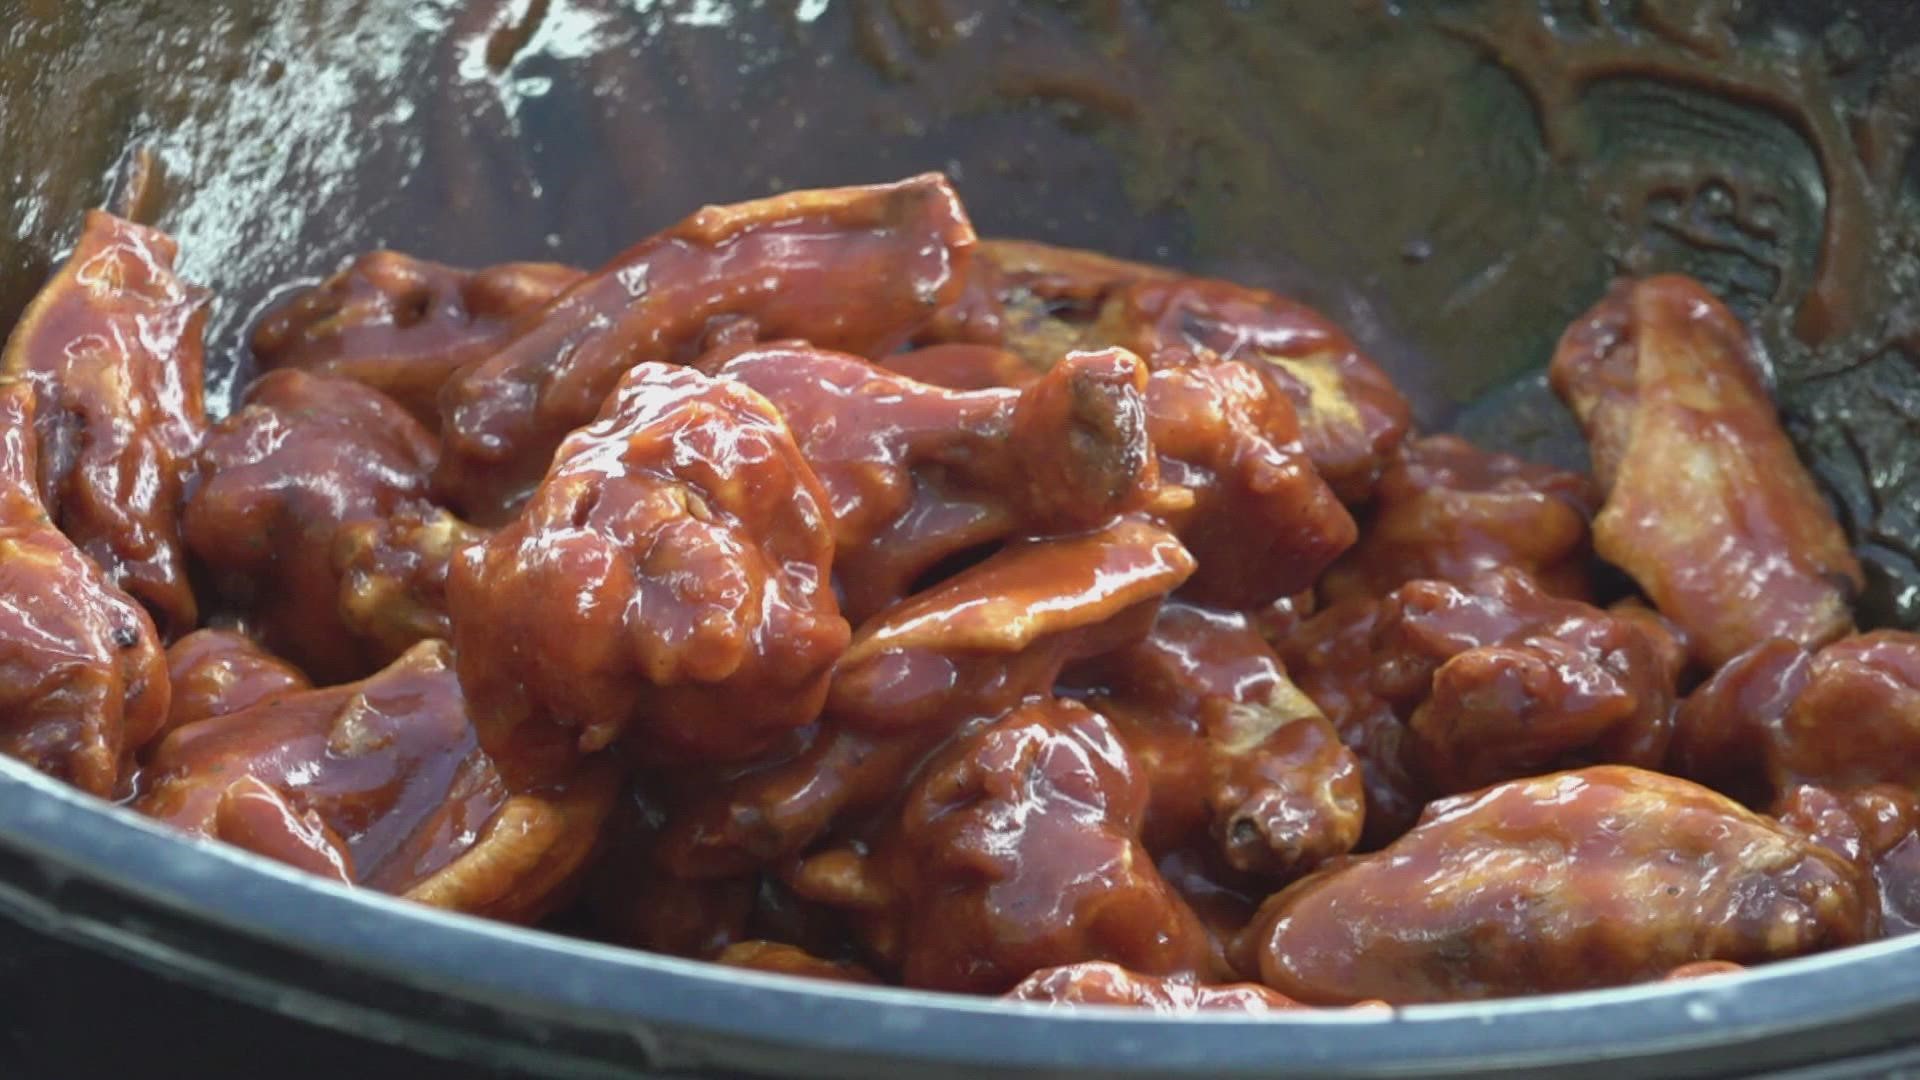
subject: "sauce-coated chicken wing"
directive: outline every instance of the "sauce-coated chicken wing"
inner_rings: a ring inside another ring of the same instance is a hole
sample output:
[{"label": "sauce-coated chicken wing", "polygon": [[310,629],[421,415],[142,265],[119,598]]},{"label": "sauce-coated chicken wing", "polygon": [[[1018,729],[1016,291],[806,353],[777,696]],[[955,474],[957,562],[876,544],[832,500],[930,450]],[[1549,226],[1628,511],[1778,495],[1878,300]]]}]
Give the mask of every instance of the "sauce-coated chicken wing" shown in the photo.
[{"label": "sauce-coated chicken wing", "polygon": [[550,263],[508,263],[476,271],[458,269],[391,251],[376,251],[362,255],[319,284],[286,298],[263,316],[251,339],[252,354],[263,369],[289,367],[354,379],[391,396],[431,430],[440,427],[439,394],[456,370],[484,357],[508,338],[521,318],[539,310],[586,275],[582,270]]},{"label": "sauce-coated chicken wing", "polygon": [[578,760],[620,740],[642,760],[702,763],[742,760],[772,748],[782,735],[813,720],[826,696],[828,675],[850,637],[830,586],[834,547],[827,498],[776,409],[743,383],[672,365],[645,363],[624,377],[597,421],[569,437],[524,512],[484,543],[465,547],[450,569],[446,590],[456,650],[484,743],[515,787],[564,779]]},{"label": "sauce-coated chicken wing", "polygon": [[322,684],[362,677],[378,667],[385,655],[378,644],[349,631],[338,614],[342,582],[334,561],[334,545],[342,525],[381,518],[403,504],[423,499],[435,456],[433,437],[399,406],[374,389],[344,378],[285,369],[267,374],[250,386],[242,406],[213,429],[199,453],[183,520],[187,544],[208,569],[222,601],[247,618],[272,652],[288,658]]},{"label": "sauce-coated chicken wing", "polygon": [[840,664],[829,697],[829,715],[791,755],[712,785],[697,781],[693,798],[671,815],[661,847],[661,861],[676,874],[699,877],[737,874],[800,851],[838,820],[855,820],[897,796],[916,763],[966,721],[998,714],[1024,700],[1049,693],[1065,664],[1123,646],[1147,633],[1159,603],[1191,573],[1192,559],[1167,532],[1150,524],[1124,520],[1096,534],[1017,544],[864,624]]},{"label": "sauce-coated chicken wing", "polygon": [[68,261],[33,301],[8,340],[0,374],[24,378],[37,390],[40,490],[56,523],[111,581],[145,604],[169,639],[194,629],[199,612],[189,579],[179,520],[183,483],[205,429],[203,343],[208,294],[175,276],[176,243],[165,233],[92,210]]},{"label": "sauce-coated chicken wing", "polygon": [[1862,585],[1861,571],[1842,531],[1780,426],[1745,328],[1705,289],[1688,278],[1669,276],[1622,283],[1566,332],[1551,363],[1552,383],[1585,427],[1605,503],[1593,526],[1598,555],[1630,573],[1662,613],[1688,633],[1696,659],[1711,669],[1769,638],[1787,638],[1813,648],[1848,633],[1853,626],[1850,602]]},{"label": "sauce-coated chicken wing", "polygon": [[306,675],[284,660],[273,655],[247,636],[234,631],[210,628],[197,631],[178,640],[166,650],[172,700],[166,726],[168,732],[191,723],[236,712],[273,699],[312,688]]},{"label": "sauce-coated chicken wing", "polygon": [[1145,506],[1159,479],[1147,433],[1144,365],[1127,353],[1113,352],[1072,355],[1023,389],[948,390],[910,379],[852,356],[790,342],[721,353],[701,363],[719,377],[740,381],[764,395],[783,415],[828,495],[836,543],[835,557],[844,609],[851,620],[864,620],[907,595],[944,559],[1009,538],[1078,532],[1103,525],[1117,515]]},{"label": "sauce-coated chicken wing", "polygon": [[1085,252],[1026,242],[995,240],[978,245],[965,292],[926,331],[925,340],[1000,346],[1044,369],[1072,350],[1119,346],[1134,351],[1156,368],[1210,358],[1244,363],[1297,409],[1304,448],[1323,478],[1350,504],[1366,501],[1379,474],[1410,424],[1411,408],[1383,372],[1337,327],[1304,305],[1272,293]]},{"label": "sauce-coated chicken wing", "polygon": [[958,293],[974,233],[946,178],[931,174],[887,185],[796,192],[735,206],[709,207],[625,252],[563,293],[490,355],[453,376],[442,396],[446,448],[436,486],[458,511],[486,525],[499,521],[529,493],[567,432],[592,420],[627,370],[642,362],[689,362],[719,331],[730,340],[800,338],[819,346],[877,357],[893,350]]},{"label": "sauce-coated chicken wing", "polygon": [[965,730],[922,769],[892,827],[875,840],[869,856],[847,848],[815,856],[801,870],[801,893],[857,910],[868,949],[908,986],[1000,994],[1039,968],[1104,959],[1147,974],[1205,976],[1215,970],[1209,938],[1195,914],[1159,874],[1138,839],[1148,797],[1148,784],[1104,717],[1071,701],[1038,698]]},{"label": "sauce-coated chicken wing", "polygon": [[1705,960],[1763,962],[1865,940],[1877,930],[1872,887],[1844,859],[1700,786],[1628,766],[1599,767],[1529,778],[1434,803],[1411,832],[1384,850],[1317,874],[1272,897],[1240,943],[1241,960],[1256,967],[1265,984],[1302,1001],[1329,1005],[1373,998],[1399,1004],[1570,990],[1658,979],[1680,964]]},{"label": "sauce-coated chicken wing", "polygon": [[96,796],[118,795],[133,754],[162,729],[169,709],[170,691],[165,658],[150,616],[53,525],[40,496],[34,389],[25,381],[0,380],[0,751]]},{"label": "sauce-coated chicken wing", "polygon": [[1312,586],[1323,570],[1355,541],[1356,524],[1303,452],[1294,408],[1243,365],[1200,361],[1155,370],[1148,384],[1148,430],[1159,459],[1161,480],[1168,487],[1153,512],[1179,535],[1199,563],[1187,593],[1203,603],[1239,608],[1259,608]]},{"label": "sauce-coated chicken wing", "polygon": [[1290,879],[1352,849],[1360,839],[1365,801],[1359,765],[1317,707],[1294,686],[1277,656],[1244,614],[1206,609],[1178,601],[1165,604],[1145,640],[1075,667],[1067,681],[1093,688],[1088,702],[1109,719],[1148,780],[1151,795],[1143,836],[1156,856],[1200,835],[1228,867],[1269,881]]},{"label": "sauce-coated chicken wing", "polygon": [[1421,579],[1466,583],[1477,574],[1507,565],[1527,572],[1547,593],[1582,600],[1592,595],[1588,525],[1597,506],[1590,482],[1580,475],[1481,450],[1453,435],[1434,435],[1410,439],[1401,444],[1376,486],[1373,506],[1359,545],[1324,575],[1317,586],[1322,600],[1332,603],[1357,597],[1381,596],[1406,583]]},{"label": "sauce-coated chicken wing", "polygon": [[525,921],[542,914],[585,862],[612,802],[612,777],[588,773],[565,788],[512,797],[478,743],[444,642],[425,642],[364,682],[277,695],[249,708],[175,729],[153,752],[138,809],[163,821],[323,875],[449,908]]},{"label": "sauce-coated chicken wing", "polygon": [[1499,781],[1581,764],[1607,762],[1656,768],[1664,758],[1671,737],[1677,672],[1672,665],[1673,652],[1654,624],[1544,594],[1522,571],[1506,568],[1476,577],[1465,588],[1434,580],[1410,583],[1385,598],[1375,631],[1372,689],[1397,707],[1408,724],[1410,762],[1435,795],[1466,791]]}]

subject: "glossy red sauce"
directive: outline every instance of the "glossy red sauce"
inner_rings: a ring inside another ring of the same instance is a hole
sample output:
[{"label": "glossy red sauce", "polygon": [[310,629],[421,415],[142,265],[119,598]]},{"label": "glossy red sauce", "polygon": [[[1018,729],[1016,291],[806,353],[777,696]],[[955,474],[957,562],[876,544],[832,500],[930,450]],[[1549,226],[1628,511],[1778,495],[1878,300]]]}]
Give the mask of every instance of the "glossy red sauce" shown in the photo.
[{"label": "glossy red sauce", "polygon": [[1857,566],[1780,428],[1741,327],[1697,284],[1669,277],[1622,284],[1561,343],[1553,376],[1594,443],[1595,479],[1413,431],[1409,402],[1346,333],[1296,299],[1030,241],[979,241],[948,181],[932,173],[887,185],[805,191],[699,212],[587,272],[538,262],[466,270],[375,251],[269,311],[253,338],[266,373],[211,427],[199,402],[203,293],[174,279],[168,238],[101,214],[14,335],[0,400],[0,751],[175,825],[335,880],[490,917],[533,923],[568,908],[570,924],[618,941],[792,975],[1180,1012],[1459,1000],[1697,976],[1907,931],[1920,921],[1920,636],[1852,630]]}]

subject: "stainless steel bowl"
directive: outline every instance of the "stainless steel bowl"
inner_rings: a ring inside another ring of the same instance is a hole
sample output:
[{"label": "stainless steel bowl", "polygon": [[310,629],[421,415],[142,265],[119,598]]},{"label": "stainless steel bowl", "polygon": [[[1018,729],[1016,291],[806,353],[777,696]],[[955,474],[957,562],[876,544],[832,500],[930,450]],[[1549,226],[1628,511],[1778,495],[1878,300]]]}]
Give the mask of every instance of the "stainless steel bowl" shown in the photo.
[{"label": "stainless steel bowl", "polygon": [[[1908,304],[1920,277],[1920,219],[1910,141],[1920,109],[1920,8],[1906,3],[1462,1],[1299,4],[802,0],[772,5],[716,0],[380,0],[327,4],[0,1],[0,328],[10,323],[91,204],[116,203],[177,233],[187,275],[218,290],[210,386],[219,405],[248,373],[243,332],[278,283],[321,276],[347,254],[382,244],[455,263],[534,257],[593,262],[703,202],[947,169],[982,229],[1169,262],[1294,292],[1344,323],[1406,386],[1423,423],[1552,460],[1578,460],[1581,448],[1536,375],[1558,330],[1619,270],[1677,266],[1704,277],[1753,320],[1772,357],[1791,430],[1837,499],[1875,580],[1863,612],[1884,625],[1920,622],[1920,322]],[[404,1047],[409,1069],[555,1074],[1020,1075],[1722,1075],[1807,1068],[1806,1076],[1868,1075],[1920,1064],[1920,940],[1888,941],[1703,982],[1382,1013],[1178,1019],[810,983],[614,949],[444,914],[341,889],[229,849],[191,842],[0,760],[0,1062],[71,1075],[161,1061],[172,1068],[356,1062]]]}]

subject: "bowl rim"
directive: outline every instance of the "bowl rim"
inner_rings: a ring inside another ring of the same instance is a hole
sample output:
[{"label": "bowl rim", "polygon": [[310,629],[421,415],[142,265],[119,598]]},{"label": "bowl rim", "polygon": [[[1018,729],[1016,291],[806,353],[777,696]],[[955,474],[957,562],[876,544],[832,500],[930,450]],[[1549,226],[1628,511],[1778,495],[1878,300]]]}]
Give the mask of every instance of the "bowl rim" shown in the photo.
[{"label": "bowl rim", "polygon": [[1585,1064],[1621,1076],[1635,1063],[1665,1068],[1681,1057],[1713,1056],[1724,1070],[1733,1059],[1713,1052],[1756,1048],[1769,1063],[1779,1060],[1760,1044],[1801,1044],[1818,1057],[1885,1048],[1920,1030],[1920,935],[1890,939],[1703,979],[1485,1002],[1369,1009],[1173,1016],[1117,1007],[1056,1008],[1001,999],[826,982],[653,954],[443,911],[317,878],[228,845],[189,836],[0,757],[0,847],[35,863],[60,933],[111,950],[137,949],[143,922],[94,924],[59,909],[63,882],[81,881],[235,937],[264,944],[385,984],[442,994],[498,1016],[538,1016],[563,1028],[619,1036],[634,1052],[627,1066],[739,1067],[783,1061],[804,1069],[807,1055],[834,1055],[842,1064],[908,1062],[937,1067],[1171,1075],[1377,1075],[1469,1069],[1479,1075]]}]

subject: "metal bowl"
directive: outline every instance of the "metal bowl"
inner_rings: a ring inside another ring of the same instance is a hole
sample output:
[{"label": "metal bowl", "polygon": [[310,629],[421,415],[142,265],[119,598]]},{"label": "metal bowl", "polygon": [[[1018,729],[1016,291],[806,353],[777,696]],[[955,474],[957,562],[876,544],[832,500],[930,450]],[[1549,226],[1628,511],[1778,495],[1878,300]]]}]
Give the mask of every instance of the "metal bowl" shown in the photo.
[{"label": "metal bowl", "polygon": [[[1360,1077],[1379,1076],[1725,1077],[1819,1065],[1808,1077],[1877,1076],[1898,1067],[1920,1067],[1920,938],[1888,941],[1724,977],[1490,1003],[1290,1014],[1269,1019],[1222,1015],[1176,1018],[1106,1007],[1065,1011],[958,995],[836,985],[623,950],[441,912],[317,880],[242,851],[184,840],[124,809],[108,808],[9,762],[0,766],[0,920],[55,947],[50,959],[2,979],[12,1040],[52,1075],[91,1075],[89,1033],[122,1024],[101,1002],[163,1013],[171,1039],[136,1042],[146,1061],[189,1072],[206,1055],[232,1060],[228,1039],[278,1062],[312,1062],[288,1045],[257,1046],[246,1031],[258,1009],[354,1038],[519,1075],[570,1077],[752,1075],[839,1077],[948,1076]],[[65,949],[155,973],[206,1002],[194,1014],[164,1000],[124,1001],[114,968],[80,990],[87,1016],[51,1015],[47,987],[61,982]]]},{"label": "metal bowl", "polygon": [[[1618,271],[1674,267],[1702,276],[1755,323],[1792,431],[1837,501],[1874,580],[1862,612],[1879,625],[1920,622],[1920,308],[1920,174],[1910,150],[1920,106],[1920,7],[1902,3],[1504,1],[1298,4],[807,0],[782,6],[709,0],[367,0],[354,4],[132,2],[114,5],[13,0],[0,35],[0,328],[10,324],[89,206],[108,202],[177,233],[186,275],[218,290],[209,387],[218,406],[249,373],[244,331],[280,282],[318,278],[351,253],[381,244],[460,264],[521,257],[596,261],[701,203],[945,168],[985,232],[1086,246],[1286,289],[1341,320],[1403,382],[1423,423],[1552,461],[1578,461],[1581,446],[1536,374],[1561,327]],[[1890,941],[1708,980],[1481,1004],[1255,1019],[1055,1010],[956,996],[824,985],[616,949],[445,914],[330,885],[225,847],[191,841],[0,760],[0,1064],[28,1076],[166,1066],[254,1072],[263,1060],[334,1069],[381,1059],[416,1076],[702,1074],[915,1075],[1722,1075],[1805,1068],[1824,1078],[1920,1067],[1920,939]]]}]

